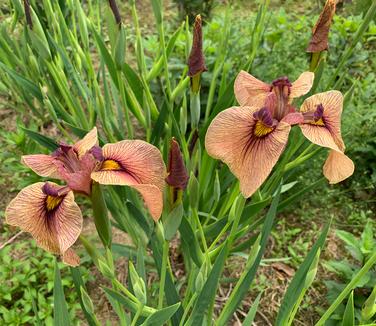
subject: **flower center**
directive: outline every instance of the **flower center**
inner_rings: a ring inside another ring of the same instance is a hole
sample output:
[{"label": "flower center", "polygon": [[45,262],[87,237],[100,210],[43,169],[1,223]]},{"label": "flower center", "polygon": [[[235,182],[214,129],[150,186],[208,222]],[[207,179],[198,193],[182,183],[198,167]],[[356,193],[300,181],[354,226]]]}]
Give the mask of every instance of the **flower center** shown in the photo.
[{"label": "flower center", "polygon": [[267,135],[273,131],[275,129],[272,127],[267,126],[261,121],[257,121],[255,126],[254,129],[254,135],[257,137],[263,137]]},{"label": "flower center", "polygon": [[49,212],[53,210],[58,207],[58,205],[62,202],[63,198],[62,196],[57,196],[47,195],[46,200],[45,202],[47,211]]},{"label": "flower center", "polygon": [[275,127],[275,124],[273,120],[272,116],[270,112],[267,108],[264,107],[253,114],[253,117],[257,120],[254,126],[253,133],[256,137],[263,137],[267,135],[273,131]]},{"label": "flower center", "polygon": [[292,85],[288,78],[286,77],[282,77],[277,79],[272,82],[270,91],[274,93],[275,97],[275,102],[273,110],[274,114],[273,115],[276,119],[280,121],[288,112],[288,108],[289,96],[291,92],[291,89]]},{"label": "flower center", "polygon": [[313,121],[310,123],[312,124],[320,126],[325,126],[324,117],[323,119],[324,108],[322,104],[319,104],[313,114]]},{"label": "flower center", "polygon": [[122,170],[122,168],[120,164],[114,160],[109,159],[104,161],[103,162],[100,169],[102,171],[115,171]]}]

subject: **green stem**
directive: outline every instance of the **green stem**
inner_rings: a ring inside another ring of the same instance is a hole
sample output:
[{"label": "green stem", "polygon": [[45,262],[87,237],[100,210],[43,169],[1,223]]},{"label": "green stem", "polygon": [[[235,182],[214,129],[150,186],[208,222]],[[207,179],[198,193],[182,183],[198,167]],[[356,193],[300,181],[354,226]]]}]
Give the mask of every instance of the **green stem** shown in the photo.
[{"label": "green stem", "polygon": [[200,235],[203,246],[204,251],[205,253],[205,257],[207,262],[207,266],[209,269],[211,265],[210,260],[209,253],[206,241],[204,232],[202,227],[201,222],[198,215],[197,209],[193,209],[192,212],[193,215],[196,221]]},{"label": "green stem", "polygon": [[190,299],[187,305],[184,310],[184,313],[181,320],[179,324],[179,326],[183,326],[184,324],[184,322],[188,314],[190,309],[198,295],[197,292],[195,292]]},{"label": "green stem", "polygon": [[158,309],[162,309],[163,308],[164,294],[165,281],[166,279],[167,265],[169,246],[169,242],[165,240],[164,239],[163,248],[163,252],[162,261],[161,272],[160,283],[159,292],[158,305]]},{"label": "green stem", "polygon": [[135,326],[143,310],[143,306],[144,308],[143,304],[140,303],[138,307],[137,311],[132,321],[131,326]]},{"label": "green stem", "polygon": [[108,212],[106,203],[102,192],[101,187],[97,182],[93,182],[92,188],[91,199],[94,218],[95,225],[99,236],[104,246],[110,248],[112,240],[111,225],[110,220],[108,216]]},{"label": "green stem", "polygon": [[363,277],[373,266],[376,262],[376,250],[373,254],[365,264],[359,271],[351,281],[340,294],[332,304],[326,311],[322,317],[320,319],[315,325],[316,326],[324,325],[325,321],[329,318],[336,309],[341,302],[345,299],[356,286]]}]

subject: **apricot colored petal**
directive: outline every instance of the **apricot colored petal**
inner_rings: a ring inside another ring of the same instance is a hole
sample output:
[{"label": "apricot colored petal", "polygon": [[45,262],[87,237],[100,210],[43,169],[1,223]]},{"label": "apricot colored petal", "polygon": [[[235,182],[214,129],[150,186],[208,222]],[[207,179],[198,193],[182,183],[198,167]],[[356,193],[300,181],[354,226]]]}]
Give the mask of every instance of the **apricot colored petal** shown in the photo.
[{"label": "apricot colored petal", "polygon": [[[132,184],[138,183],[139,184],[149,184],[156,185],[161,190],[163,190],[165,184],[164,179],[166,176],[166,170],[160,151],[154,146],[144,141],[138,140],[125,140],[117,143],[104,145],[103,150],[103,156],[104,160],[113,160],[119,163],[124,171],[130,176],[130,178],[135,180]],[[116,183],[116,178],[111,178],[115,185]]]},{"label": "apricot colored petal", "polygon": [[294,112],[286,115],[281,121],[290,124],[288,125],[293,125],[300,124],[304,122],[304,118],[302,114],[299,112]]},{"label": "apricot colored petal", "polygon": [[295,98],[299,97],[308,93],[312,87],[314,78],[314,73],[312,72],[303,72],[296,81],[292,83],[291,89],[290,98]]},{"label": "apricot colored petal", "polygon": [[62,256],[62,259],[64,263],[70,266],[75,267],[79,266],[80,262],[80,258],[77,254],[73,249],[69,248],[67,251],[66,250]]},{"label": "apricot colored petal", "polygon": [[157,221],[160,217],[162,213],[163,207],[163,195],[162,191],[156,186],[154,185],[140,184],[136,184],[138,185],[134,185],[130,186],[132,187],[138,191],[142,196],[145,202],[145,204],[154,220]]},{"label": "apricot colored petal", "polygon": [[80,158],[93,147],[99,144],[98,143],[97,128],[95,127],[85,135],[84,138],[75,143],[76,144],[72,147],[78,152],[78,157]]},{"label": "apricot colored petal", "polygon": [[238,102],[241,106],[262,107],[270,91],[270,85],[261,81],[254,77],[250,74],[244,71],[240,71],[238,75],[235,80],[234,86],[234,90],[235,96]]},{"label": "apricot colored petal", "polygon": [[290,129],[290,125],[284,122],[280,122],[272,132],[263,137],[258,137],[254,136],[253,131],[256,121],[252,115],[256,110],[246,107],[232,107],[232,108],[222,111],[212,122],[208,129],[205,141],[206,149],[209,155],[213,157],[221,160],[227,164],[234,175],[239,179],[241,191],[245,197],[249,197],[258,189],[268,176],[286,146]]},{"label": "apricot colored petal", "polygon": [[301,125],[303,133],[309,140],[318,145],[336,150],[344,151],[345,147],[341,135],[341,117],[343,102],[343,95],[338,91],[330,91],[316,94],[306,99],[302,105],[300,112],[314,112],[320,103],[323,107],[323,116],[322,116],[325,126],[320,126],[309,124],[309,123]]},{"label": "apricot colored petal", "polygon": [[125,171],[98,171],[92,173],[92,179],[97,182],[101,184],[108,185],[124,185],[129,186],[137,190],[141,194],[150,213],[154,220],[158,220],[162,212],[163,204],[163,195],[162,191],[158,186],[150,184],[139,184],[138,181]]},{"label": "apricot colored petal", "polygon": [[325,163],[323,167],[323,173],[325,177],[329,180],[329,183],[333,184],[338,183],[346,179],[352,175],[355,169],[353,161],[351,159],[341,152],[331,150]]},{"label": "apricot colored petal", "polygon": [[309,124],[301,124],[300,127],[304,136],[313,143],[317,145],[331,149],[336,151],[340,151],[339,147],[337,146],[331,133],[328,129],[322,126],[318,126]]},{"label": "apricot colored petal", "polygon": [[40,176],[45,177],[49,177],[56,178],[60,179],[59,175],[57,172],[57,167],[54,163],[56,159],[52,156],[43,154],[36,154],[34,155],[26,155],[22,156],[21,161],[21,163],[33,170],[34,172]]},{"label": "apricot colored petal", "polygon": [[[61,201],[55,210],[48,212],[46,208],[46,199],[47,195],[42,190],[45,183],[40,182],[29,186],[21,190],[19,194],[12,200],[6,209],[5,216],[8,224],[20,227],[24,231],[31,233],[39,246],[50,252],[60,254],[65,252],[77,239],[82,229],[82,215],[78,206],[74,201],[74,193],[70,191],[62,197]],[[58,185],[51,183],[54,186],[59,187]]]}]

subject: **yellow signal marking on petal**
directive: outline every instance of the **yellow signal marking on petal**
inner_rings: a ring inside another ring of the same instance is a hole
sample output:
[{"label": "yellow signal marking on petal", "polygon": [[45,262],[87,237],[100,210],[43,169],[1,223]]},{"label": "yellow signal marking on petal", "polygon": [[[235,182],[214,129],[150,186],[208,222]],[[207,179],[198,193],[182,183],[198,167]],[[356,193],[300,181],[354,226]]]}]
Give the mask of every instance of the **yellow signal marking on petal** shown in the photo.
[{"label": "yellow signal marking on petal", "polygon": [[310,124],[321,126],[325,126],[325,124],[322,118],[318,119],[320,120],[314,121]]},{"label": "yellow signal marking on petal", "polygon": [[275,129],[272,127],[267,126],[261,121],[257,121],[255,126],[254,129],[254,135],[257,137],[263,137],[272,132]]},{"label": "yellow signal marking on petal", "polygon": [[55,209],[61,202],[63,199],[63,197],[61,196],[55,196],[47,195],[46,201],[46,205],[47,211],[51,211]]},{"label": "yellow signal marking on petal", "polygon": [[119,163],[113,160],[105,160],[102,164],[101,169],[99,170],[106,171],[111,171],[118,170],[122,170],[122,169]]}]

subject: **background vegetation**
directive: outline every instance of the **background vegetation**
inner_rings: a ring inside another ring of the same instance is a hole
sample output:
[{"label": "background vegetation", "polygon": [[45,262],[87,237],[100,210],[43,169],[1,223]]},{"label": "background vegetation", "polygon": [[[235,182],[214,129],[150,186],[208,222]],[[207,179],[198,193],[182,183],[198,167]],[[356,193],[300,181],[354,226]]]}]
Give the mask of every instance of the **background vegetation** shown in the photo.
[{"label": "background vegetation", "polygon": [[[298,313],[298,319],[302,325],[313,324],[330,301],[363,262],[361,257],[354,255],[355,249],[365,255],[375,244],[372,233],[375,208],[376,156],[376,85],[376,26],[373,21],[348,61],[346,78],[338,82],[337,88],[351,95],[346,103],[343,118],[343,135],[348,154],[355,162],[356,171],[351,179],[335,187],[322,183],[292,206],[286,208],[278,218],[278,223],[267,248],[267,254],[258,273],[258,281],[245,305],[238,312],[235,319],[241,320],[258,293],[268,287],[262,297],[256,320],[258,325],[272,324],[284,293],[293,274],[306,255],[319,228],[333,216],[333,226],[324,254],[324,262],[320,263],[318,277]],[[51,324],[53,272],[53,261],[50,255],[37,248],[27,235],[22,234],[9,245],[0,250],[0,280],[6,280],[0,291],[0,323],[7,325],[35,324],[38,317],[44,324]],[[292,81],[308,67],[309,56],[305,51],[315,21],[321,8],[319,2],[286,1],[283,6],[272,1],[270,10],[267,14],[267,24],[253,64],[252,74],[266,81],[271,81],[278,76],[287,75]],[[1,128],[0,213],[3,218],[5,206],[14,193],[24,186],[38,179],[17,161],[20,154],[39,152],[41,148],[28,137],[23,128],[42,132],[52,137],[61,136],[61,132],[51,122],[51,117],[45,110],[39,122],[31,118],[32,114],[23,114],[26,105],[24,99],[8,86],[8,75],[0,69],[0,122]],[[251,47],[250,29],[254,24],[257,6],[246,1],[234,1],[228,14],[231,22],[228,32],[228,45],[225,50],[217,46],[225,23],[226,12],[224,3],[215,3],[210,14],[205,16],[204,37],[204,49],[208,71],[203,74],[202,94],[208,95],[211,79],[217,78],[219,84],[222,80],[216,73],[216,58],[225,55],[227,59],[220,71],[229,81],[238,73]],[[339,5],[330,34],[330,47],[327,57],[327,63],[321,85],[326,85],[334,70],[341,54],[362,22],[362,4],[344,2]],[[146,65],[151,68],[158,53],[159,36],[153,18],[151,7],[148,1],[136,1],[144,43]],[[104,280],[89,275],[95,273],[92,265],[84,261],[81,271],[85,280],[91,284],[88,291],[98,307],[100,319],[104,321],[116,318],[108,301],[96,294],[96,282]],[[184,61],[187,38],[183,32],[178,38],[169,60],[173,80],[178,81],[186,66]],[[324,153],[307,162],[295,174],[301,174],[297,186],[308,186],[320,178]],[[136,30],[130,14],[130,6],[124,5],[121,9],[125,21],[128,63],[134,67],[138,66],[135,50]],[[181,15],[176,4],[169,3],[165,5],[166,35],[171,35],[179,25]],[[65,293],[74,322],[78,324],[84,317],[77,313],[80,299],[74,290]],[[227,279],[239,277],[239,271],[246,262],[243,257],[233,257],[225,272]],[[374,285],[364,281],[356,298],[356,307],[360,309],[361,305],[371,292]],[[159,106],[164,95],[162,84],[156,79],[151,85],[152,95]],[[17,231],[0,224],[0,245],[10,239]],[[229,283],[223,281],[220,291],[221,295],[216,303],[219,308],[231,289]],[[62,267],[65,288],[71,289],[73,283],[68,267]],[[9,4],[1,3],[0,11],[9,24]],[[87,219],[84,234],[91,236],[94,228]],[[354,249],[353,237],[362,239],[360,248]],[[201,101],[203,106],[207,105],[208,97],[203,95]],[[31,302],[38,307],[37,318]],[[143,136],[137,129],[138,122],[131,121],[136,127],[136,132]],[[17,38],[20,30],[15,30],[13,37]],[[126,243],[128,239],[120,238],[121,242]],[[178,265],[180,252],[176,252]],[[120,259],[118,270],[123,267]],[[337,316],[344,310],[344,304]]]}]

